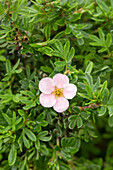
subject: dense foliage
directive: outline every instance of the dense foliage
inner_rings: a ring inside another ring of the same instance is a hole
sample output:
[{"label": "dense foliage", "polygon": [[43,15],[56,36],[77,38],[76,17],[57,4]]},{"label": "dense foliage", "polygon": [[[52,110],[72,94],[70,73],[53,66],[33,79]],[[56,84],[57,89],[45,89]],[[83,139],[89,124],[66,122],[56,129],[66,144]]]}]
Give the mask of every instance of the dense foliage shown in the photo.
[{"label": "dense foliage", "polygon": [[[29,0],[0,0],[0,170],[63,170],[113,170],[113,0]],[[77,86],[77,94],[70,102],[68,110],[62,113],[57,113],[51,108],[45,108],[40,105],[39,96],[40,96],[39,85],[39,81],[45,77],[52,77],[58,73],[66,74],[69,78],[70,82]]]}]

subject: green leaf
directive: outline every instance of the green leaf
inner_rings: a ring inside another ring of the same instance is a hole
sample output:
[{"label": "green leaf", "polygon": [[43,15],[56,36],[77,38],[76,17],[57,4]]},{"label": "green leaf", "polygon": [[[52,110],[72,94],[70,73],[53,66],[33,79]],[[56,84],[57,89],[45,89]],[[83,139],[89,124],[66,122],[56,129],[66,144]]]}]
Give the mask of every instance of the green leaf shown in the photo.
[{"label": "green leaf", "polygon": [[46,141],[46,142],[51,140],[52,138],[52,136],[45,136],[47,137],[43,136],[38,139],[42,141]]},{"label": "green leaf", "polygon": [[80,33],[82,32],[74,29],[73,28],[72,32],[74,36],[78,38],[78,39],[83,37],[82,33]]},{"label": "green leaf", "polygon": [[33,101],[29,101],[31,102],[27,103],[27,105],[23,107],[25,111],[26,110],[30,110],[29,109],[36,106],[36,103]]},{"label": "green leaf", "polygon": [[31,91],[27,91],[27,94],[30,98],[35,100],[36,99],[36,95],[34,95]]},{"label": "green leaf", "polygon": [[54,23],[57,25],[61,26],[65,25],[65,20],[66,19],[62,18],[58,20]]},{"label": "green leaf", "polygon": [[40,153],[41,151],[43,155],[44,154],[46,156],[50,155],[49,154],[48,148],[46,146],[42,146],[40,149]]},{"label": "green leaf", "polygon": [[31,141],[36,141],[36,137],[34,133],[30,130],[27,128],[24,129],[26,134]]},{"label": "green leaf", "polygon": [[12,20],[15,21],[16,21],[18,16],[17,13],[18,12],[12,12]]},{"label": "green leaf", "polygon": [[65,34],[69,34],[73,31],[72,30],[69,26],[69,24],[65,30]]},{"label": "green leaf", "polygon": [[3,39],[7,36],[9,32],[7,32],[7,33],[0,37],[0,39]]},{"label": "green leaf", "polygon": [[79,107],[75,106],[74,107],[73,105],[72,110],[74,110],[75,113],[80,113],[80,111]]},{"label": "green leaf", "polygon": [[3,43],[1,46],[0,44],[0,48],[3,48],[7,46],[8,44],[8,42]]},{"label": "green leaf", "polygon": [[108,48],[111,46],[112,40],[112,35],[109,33],[108,32],[106,40],[106,44]]},{"label": "green leaf", "polygon": [[66,59],[69,52],[70,46],[70,41],[69,40],[65,43],[64,48],[64,55]]},{"label": "green leaf", "polygon": [[18,5],[18,0],[14,0],[16,1],[13,1],[12,6],[13,11],[17,11]]},{"label": "green leaf", "polygon": [[49,24],[47,24],[44,29],[45,34],[46,38],[47,41],[50,37],[51,33],[51,25]]},{"label": "green leaf", "polygon": [[76,13],[70,16],[69,14],[68,20],[71,22],[74,22],[80,19],[82,14],[81,12],[77,13]]},{"label": "green leaf", "polygon": [[35,143],[35,146],[38,151],[40,148],[40,141],[38,139]]},{"label": "green leaf", "polygon": [[63,37],[65,35],[65,31],[62,31],[60,32],[54,36],[54,39],[57,39]]},{"label": "green leaf", "polygon": [[95,46],[103,46],[103,42],[100,40],[97,42],[93,42],[89,43],[90,45]]},{"label": "green leaf", "polygon": [[19,147],[21,152],[22,152],[22,146],[23,144],[22,135],[21,135],[18,140]]},{"label": "green leaf", "polygon": [[64,61],[56,61],[54,64],[56,65],[55,70],[55,71],[59,71],[59,72],[63,70],[66,64],[66,62]]},{"label": "green leaf", "polygon": [[62,57],[60,52],[58,51],[54,51],[53,50],[52,55],[63,58],[64,60],[64,57]]},{"label": "green leaf", "polygon": [[106,105],[107,101],[108,102],[109,95],[109,91],[106,87],[104,90],[104,92],[102,96],[102,102],[101,103],[105,105]]},{"label": "green leaf", "polygon": [[53,49],[47,46],[39,48],[38,47],[38,51],[40,51],[40,52],[45,54],[49,56],[52,56]]},{"label": "green leaf", "polygon": [[4,11],[4,8],[2,7],[2,3],[0,1],[0,13],[1,15]]},{"label": "green leaf", "polygon": [[78,128],[82,127],[83,123],[82,119],[79,115],[76,120],[77,122],[77,126]]},{"label": "green leaf", "polygon": [[104,12],[108,13],[109,12],[109,8],[105,3],[104,1],[100,0],[96,0],[97,3],[102,10]]},{"label": "green leaf", "polygon": [[85,76],[88,83],[92,91],[93,91],[93,81],[92,77],[89,73],[85,73]]},{"label": "green leaf", "polygon": [[87,94],[79,93],[77,94],[84,98],[89,99],[90,99]]},{"label": "green leaf", "polygon": [[18,112],[20,116],[27,118],[27,117],[26,113],[22,110],[20,109],[18,109]]},{"label": "green leaf", "polygon": [[103,94],[105,89],[107,86],[107,81],[105,81],[101,87],[100,94],[102,95]]},{"label": "green leaf", "polygon": [[21,122],[22,118],[21,116],[20,118],[16,120],[15,125],[19,124]]},{"label": "green leaf", "polygon": [[23,141],[26,148],[30,148],[30,144],[29,141],[25,136],[24,134],[23,136]]},{"label": "green leaf", "polygon": [[86,86],[87,93],[90,99],[93,99],[93,96],[91,88],[87,83]]},{"label": "green leaf", "polygon": [[69,128],[71,129],[75,129],[74,128],[76,125],[76,119],[72,120],[69,124]]},{"label": "green leaf", "polygon": [[87,128],[87,132],[88,132],[90,136],[94,137],[94,138],[98,136],[96,135],[95,134],[92,130],[88,129]]},{"label": "green leaf", "polygon": [[26,69],[27,78],[30,80],[30,74],[31,76],[30,68],[27,64]]},{"label": "green leaf", "polygon": [[64,66],[56,66],[55,69],[55,71],[59,72],[63,70],[64,70]]},{"label": "green leaf", "polygon": [[112,116],[113,114],[113,103],[111,106],[107,106],[108,110],[109,116]]},{"label": "green leaf", "polygon": [[105,47],[101,48],[99,51],[98,49],[98,53],[100,53],[108,50],[106,49],[108,48]]},{"label": "green leaf", "polygon": [[111,128],[112,126],[113,128],[113,116],[111,116],[110,118],[109,116],[108,123]]},{"label": "green leaf", "polygon": [[19,74],[19,73],[23,72],[22,71],[21,67],[20,69],[15,70],[15,73]]},{"label": "green leaf", "polygon": [[81,145],[81,139],[77,138],[76,140],[75,147],[77,150],[78,151]]},{"label": "green leaf", "polygon": [[99,115],[97,116],[102,116],[106,113],[107,109],[107,107],[105,106],[101,106],[101,108],[99,112]]},{"label": "green leaf", "polygon": [[14,165],[14,164],[16,160],[17,154],[17,150],[15,145],[14,142],[11,146],[11,147],[8,157],[8,161],[10,166]]},{"label": "green leaf", "polygon": [[90,117],[90,116],[91,115],[86,112],[82,112],[80,113],[82,118],[86,120]]},{"label": "green leaf", "polygon": [[[94,41],[96,42],[91,42],[90,45],[95,46],[105,46],[106,45],[105,42],[105,36],[101,28],[98,29],[100,40],[97,36],[93,35],[90,35],[89,38]],[[100,52],[101,52],[101,51],[100,50]]]},{"label": "green leaf", "polygon": [[41,121],[45,118],[45,114],[44,113],[40,113],[42,114],[39,114],[37,118],[35,119],[40,122]]},{"label": "green leaf", "polygon": [[28,162],[31,158],[32,160],[32,158],[35,154],[35,149],[33,149],[33,150],[30,154],[27,159],[28,159]]},{"label": "green leaf", "polygon": [[37,136],[38,140],[39,139],[47,135],[48,135],[48,131],[46,130],[42,132],[40,132]]},{"label": "green leaf", "polygon": [[17,103],[19,102],[19,97],[18,97],[15,95],[14,94],[12,100]]},{"label": "green leaf", "polygon": [[74,128],[76,125],[76,120],[77,116],[76,115],[72,115],[67,119],[70,121],[69,126],[70,129],[74,129]]},{"label": "green leaf", "polygon": [[72,47],[68,55],[67,61],[69,64],[72,60],[75,54],[75,49]]},{"label": "green leaf", "polygon": [[77,115],[72,115],[67,119],[70,121],[71,121],[77,118]]},{"label": "green leaf", "polygon": [[112,105],[113,103],[113,91],[112,91],[109,99],[107,103],[107,105]]},{"label": "green leaf", "polygon": [[111,8],[113,11],[113,0],[109,0],[111,1]]},{"label": "green leaf", "polygon": [[[66,150],[61,150],[61,153],[63,157],[67,160],[71,160],[72,158],[70,154],[66,152],[64,151]],[[69,167],[68,169],[70,170]]]},{"label": "green leaf", "polygon": [[61,42],[58,40],[57,39],[55,45],[59,51],[60,52],[63,54],[64,52],[63,46]]},{"label": "green leaf", "polygon": [[53,69],[46,65],[47,66],[41,66],[41,70],[47,73],[52,73]]},{"label": "green leaf", "polygon": [[104,46],[105,44],[105,36],[101,28],[98,29],[99,35],[99,36]]},{"label": "green leaf", "polygon": [[3,113],[2,114],[2,115],[8,124],[9,125],[11,125],[11,120],[8,115],[7,115]]},{"label": "green leaf", "polygon": [[65,66],[66,64],[66,62],[64,61],[56,61],[54,64],[57,66]]},{"label": "green leaf", "polygon": [[82,38],[77,38],[77,41],[80,46],[84,44],[84,39]]},{"label": "green leaf", "polygon": [[85,73],[89,73],[90,74],[93,68],[93,62],[90,62],[86,68]]},{"label": "green leaf", "polygon": [[100,85],[100,77],[98,77],[96,82],[94,86],[93,93],[94,91],[95,93],[96,89],[97,91]]},{"label": "green leaf", "polygon": [[61,140],[61,145],[64,149],[66,146],[66,137],[63,137]]},{"label": "green leaf", "polygon": [[16,112],[14,110],[13,113],[12,124],[15,124],[16,120]]},{"label": "green leaf", "polygon": [[11,72],[11,63],[9,59],[7,59],[6,62],[6,70],[8,74]]},{"label": "green leaf", "polygon": [[4,61],[2,62],[6,61],[6,60],[5,56],[0,55],[0,61]]},{"label": "green leaf", "polygon": [[15,64],[12,70],[12,71],[17,70],[15,69],[19,66],[20,60],[19,58],[16,64]]},{"label": "green leaf", "polygon": [[89,38],[94,41],[98,41],[97,42],[100,40],[97,36],[93,35],[90,35]]}]

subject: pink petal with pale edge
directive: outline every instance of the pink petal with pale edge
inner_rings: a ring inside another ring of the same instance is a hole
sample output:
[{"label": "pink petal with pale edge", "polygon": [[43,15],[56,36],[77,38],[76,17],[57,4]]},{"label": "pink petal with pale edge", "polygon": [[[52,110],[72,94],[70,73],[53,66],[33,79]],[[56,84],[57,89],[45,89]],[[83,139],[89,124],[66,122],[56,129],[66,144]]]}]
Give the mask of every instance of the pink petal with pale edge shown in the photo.
[{"label": "pink petal with pale edge", "polygon": [[52,107],[56,102],[55,96],[52,94],[46,94],[42,93],[40,96],[39,101],[40,99],[40,104],[45,107]]},{"label": "pink petal with pale edge", "polygon": [[69,103],[67,99],[62,97],[59,97],[56,102],[54,106],[53,107],[55,111],[60,113],[61,112],[65,112],[63,111],[67,110],[68,106],[69,108]]},{"label": "pink petal with pale edge", "polygon": [[53,79],[46,77],[48,78],[42,78],[44,79],[40,80],[39,85],[39,90],[44,93],[46,94],[50,94],[53,90],[54,92],[55,85]]},{"label": "pink petal with pale edge", "polygon": [[73,84],[69,84],[64,88],[63,93],[66,99],[71,99],[75,96],[77,91],[77,87]]},{"label": "pink petal with pale edge", "polygon": [[65,75],[59,73],[57,74],[53,77],[53,79],[55,84],[57,88],[62,88],[66,87],[69,83],[69,78]]}]

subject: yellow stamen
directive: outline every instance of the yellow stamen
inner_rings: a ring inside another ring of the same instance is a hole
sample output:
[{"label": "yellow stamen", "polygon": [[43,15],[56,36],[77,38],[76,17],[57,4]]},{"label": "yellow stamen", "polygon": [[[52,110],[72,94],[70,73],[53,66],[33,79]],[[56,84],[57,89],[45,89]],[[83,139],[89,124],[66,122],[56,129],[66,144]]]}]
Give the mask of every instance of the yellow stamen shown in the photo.
[{"label": "yellow stamen", "polygon": [[52,92],[53,96],[54,94],[56,98],[59,97],[64,97],[63,92],[63,88],[59,88],[55,87],[55,90]]}]

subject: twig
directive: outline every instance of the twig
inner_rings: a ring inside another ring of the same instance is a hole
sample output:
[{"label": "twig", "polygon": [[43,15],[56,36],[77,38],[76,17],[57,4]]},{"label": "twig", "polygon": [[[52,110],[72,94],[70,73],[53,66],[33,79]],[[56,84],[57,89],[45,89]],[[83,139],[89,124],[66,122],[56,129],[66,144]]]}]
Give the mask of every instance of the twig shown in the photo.
[{"label": "twig", "polygon": [[68,72],[71,70],[66,70],[64,73],[65,75],[70,73]]},{"label": "twig", "polygon": [[98,108],[100,105],[100,103],[95,103],[97,104],[93,103],[87,106],[82,107],[78,106],[79,109],[83,111],[83,110],[93,108]]}]

